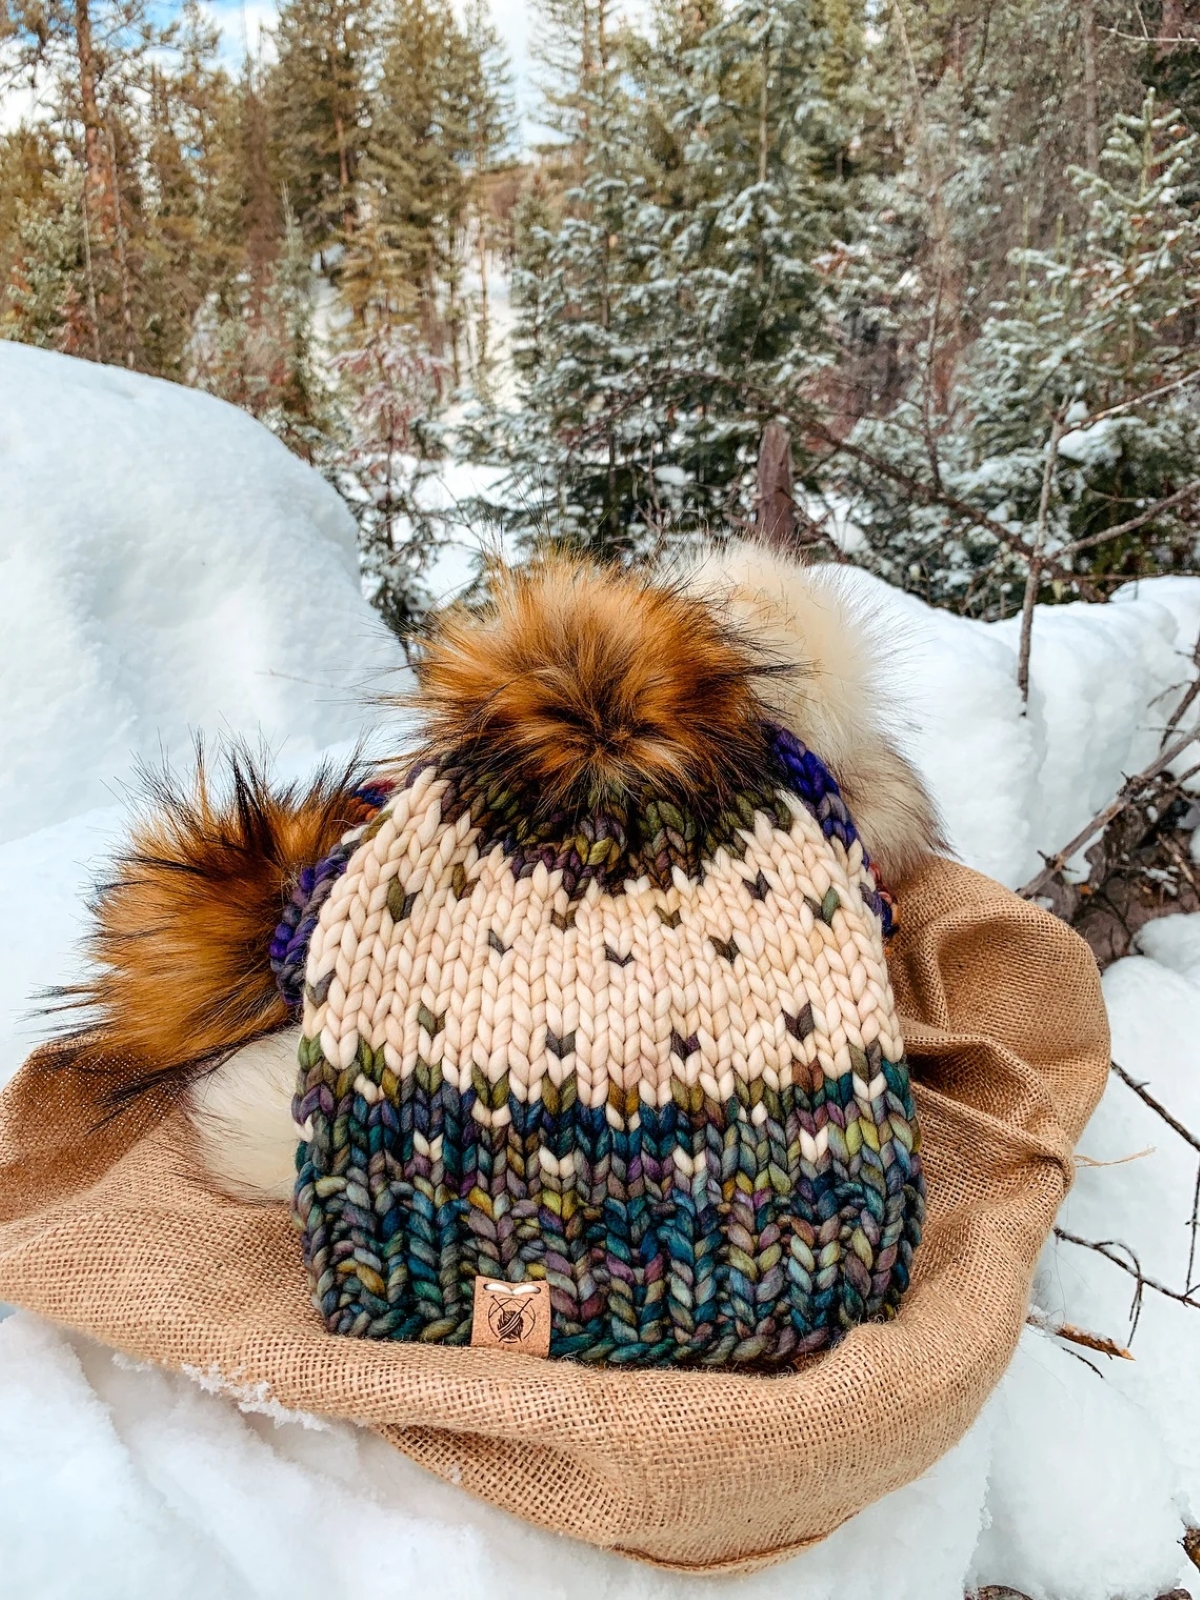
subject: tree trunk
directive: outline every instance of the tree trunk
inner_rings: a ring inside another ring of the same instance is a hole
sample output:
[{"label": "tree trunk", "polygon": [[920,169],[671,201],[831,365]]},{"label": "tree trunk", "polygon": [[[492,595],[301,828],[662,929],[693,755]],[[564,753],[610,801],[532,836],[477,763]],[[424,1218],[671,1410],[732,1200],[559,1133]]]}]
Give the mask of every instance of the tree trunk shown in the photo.
[{"label": "tree trunk", "polygon": [[759,540],[772,547],[786,552],[796,547],[796,515],[793,491],[793,473],[790,433],[781,424],[773,422],[766,425],[761,438],[757,470],[756,515],[756,529]]},{"label": "tree trunk", "polygon": [[1097,172],[1099,168],[1099,109],[1095,46],[1096,42],[1096,25],[1095,0],[1081,0],[1081,18],[1083,53],[1083,70],[1086,165],[1089,171]]},{"label": "tree trunk", "polygon": [[1195,11],[1195,5],[1189,6],[1188,0],[1164,0],[1159,27],[1157,32],[1155,54],[1159,59],[1174,52],[1184,42],[1197,38],[1197,23],[1200,19],[1195,16],[1189,16],[1189,10]]},{"label": "tree trunk", "polygon": [[111,239],[115,231],[116,219],[105,154],[103,125],[97,101],[89,0],[75,0],[75,28],[81,110],[84,133],[85,193],[86,201],[103,235]]},{"label": "tree trunk", "polygon": [[348,240],[354,229],[354,199],[351,184],[351,164],[346,135],[345,124],[341,112],[334,110],[334,123],[339,165],[339,178],[343,231]]},{"label": "tree trunk", "polygon": [[116,145],[111,122],[107,128],[111,179],[111,190],[114,203],[114,231],[119,271],[121,299],[125,365],[132,370],[135,366],[134,339],[131,299],[131,290],[124,224],[121,208]]},{"label": "tree trunk", "polygon": [[480,382],[486,386],[489,355],[489,333],[488,244],[485,214],[486,208],[484,185],[486,166],[486,155],[483,138],[476,140],[476,185],[475,204],[480,284],[477,332],[477,365]]},{"label": "tree trunk", "polygon": [[770,32],[765,29],[761,48],[758,144],[758,184],[765,184],[768,170],[769,120]]}]

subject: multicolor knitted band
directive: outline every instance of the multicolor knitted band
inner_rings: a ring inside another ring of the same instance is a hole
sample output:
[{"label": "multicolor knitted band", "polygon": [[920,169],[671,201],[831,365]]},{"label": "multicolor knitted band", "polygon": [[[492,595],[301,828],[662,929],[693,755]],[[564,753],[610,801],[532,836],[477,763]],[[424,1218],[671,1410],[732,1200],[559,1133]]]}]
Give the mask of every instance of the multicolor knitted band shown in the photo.
[{"label": "multicolor knitted band", "polygon": [[831,774],[796,738],[774,733],[775,772],[716,817],[696,818],[668,800],[576,818],[530,814],[519,798],[448,763],[427,763],[303,883],[271,950],[282,987],[293,989],[301,945],[308,943],[296,1119],[302,1131],[295,1205],[315,1301],[330,1331],[357,1336],[468,1343],[475,1276],[551,1284],[553,1356],[626,1364],[779,1363],[822,1348],[843,1329],[896,1311],[920,1234],[925,1197],[910,1087],[882,942],[892,917]]}]

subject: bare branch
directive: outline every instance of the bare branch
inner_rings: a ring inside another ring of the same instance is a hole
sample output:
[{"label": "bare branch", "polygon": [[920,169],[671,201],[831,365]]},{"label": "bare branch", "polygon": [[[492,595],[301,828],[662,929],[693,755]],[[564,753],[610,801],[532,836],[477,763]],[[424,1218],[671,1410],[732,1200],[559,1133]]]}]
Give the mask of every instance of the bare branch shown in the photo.
[{"label": "bare branch", "polygon": [[1141,772],[1126,780],[1116,797],[1089,821],[1075,837],[1051,857],[1047,857],[1041,871],[1017,892],[1022,898],[1033,898],[1043,889],[1077,852],[1124,810],[1138,794],[1200,736],[1196,730],[1189,730],[1173,741]]},{"label": "bare branch", "polygon": [[1069,1323],[1055,1323],[1047,1314],[1034,1310],[1026,1318],[1027,1324],[1058,1337],[1106,1355],[1131,1361],[1136,1360],[1131,1351],[1108,1337],[1096,1334]]},{"label": "bare branch", "polygon": [[1165,743],[1200,694],[1200,633],[1198,633],[1191,657],[1192,662],[1197,671],[1197,676],[1191,681],[1167,722],[1160,743]]},{"label": "bare branch", "polygon": [[1127,521],[1086,536],[1061,548],[1056,554],[1061,557],[1069,556],[1134,531],[1168,510],[1200,492],[1200,479],[1196,479],[1171,495],[1163,498]]},{"label": "bare branch", "polygon": [[1179,1136],[1200,1154],[1200,1138],[1193,1134],[1182,1124],[1146,1089],[1145,1084],[1136,1080],[1114,1059],[1110,1064],[1111,1068],[1122,1081]]},{"label": "bare branch", "polygon": [[[1096,1241],[1085,1239],[1058,1226],[1053,1229],[1056,1238],[1099,1254],[1137,1281],[1138,1288],[1135,1294],[1133,1335],[1139,1315],[1142,1291],[1147,1288],[1165,1297],[1192,1308],[1200,1310],[1200,1301],[1193,1293],[1174,1290],[1145,1274],[1142,1270],[1135,1254],[1128,1246],[1119,1241],[1109,1240]],[[1116,1252],[1123,1252],[1134,1262],[1132,1266]]]},{"label": "bare branch", "polygon": [[1041,580],[1049,504],[1061,439],[1065,428],[1066,403],[1055,414],[1048,443],[1039,502],[1039,507],[1033,547],[1030,553],[1022,611],[1017,680],[1023,703],[1027,705],[1029,692],[1029,673],[1035,602]]},{"label": "bare branch", "polygon": [[1090,427],[1095,423],[1123,413],[1151,400],[1159,398],[1200,378],[1200,368],[1196,368],[1157,388],[1113,405],[1086,418],[1080,427]]}]

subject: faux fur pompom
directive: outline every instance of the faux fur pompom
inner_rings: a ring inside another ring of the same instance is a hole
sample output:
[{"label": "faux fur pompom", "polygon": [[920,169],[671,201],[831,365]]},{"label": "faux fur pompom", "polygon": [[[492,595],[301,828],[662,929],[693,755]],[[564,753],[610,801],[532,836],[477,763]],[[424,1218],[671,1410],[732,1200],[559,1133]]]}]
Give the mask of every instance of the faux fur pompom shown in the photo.
[{"label": "faux fur pompom", "polygon": [[897,887],[930,855],[945,848],[939,816],[922,780],[898,746],[897,687],[887,676],[897,654],[880,618],[848,584],[846,569],[831,565],[807,566],[792,556],[753,541],[734,540],[700,549],[682,569],[676,564],[669,569],[669,578],[703,600],[783,669],[762,686],[762,696],[773,716],[817,753],[836,778],[868,852],[888,883]]},{"label": "faux fur pompom", "polygon": [[486,610],[451,607],[434,619],[416,670],[420,690],[414,701],[433,751],[442,756],[466,755],[550,806],[573,809],[644,794],[700,794],[719,799],[748,771],[761,774],[764,749],[762,710],[751,681],[766,670],[764,657],[697,596],[621,569],[558,556],[496,573]]},{"label": "faux fur pompom", "polygon": [[365,816],[355,792],[356,765],[339,771],[323,768],[307,786],[275,787],[250,752],[233,747],[224,757],[225,770],[214,783],[200,748],[193,777],[187,786],[159,774],[146,779],[146,807],[93,902],[93,929],[84,948],[95,973],[85,984],[56,992],[66,1008],[83,1012],[81,1023],[66,1037],[74,1057],[100,1057],[120,1064],[114,1092],[118,1102],[167,1081],[180,1088],[248,1042],[288,1022],[288,1011],[269,964],[269,945],[295,879]]}]

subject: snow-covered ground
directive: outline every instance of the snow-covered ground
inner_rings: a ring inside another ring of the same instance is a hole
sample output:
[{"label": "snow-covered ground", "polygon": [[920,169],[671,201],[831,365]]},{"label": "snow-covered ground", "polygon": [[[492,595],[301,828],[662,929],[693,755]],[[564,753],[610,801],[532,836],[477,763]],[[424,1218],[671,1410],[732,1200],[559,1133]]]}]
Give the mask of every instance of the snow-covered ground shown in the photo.
[{"label": "snow-covered ground", "polygon": [[[1128,1362],[1089,1354],[1032,1327],[976,1427],[927,1477],[869,1509],[808,1554],[743,1582],[678,1579],[534,1530],[430,1478],[374,1437],[348,1425],[276,1415],[262,1398],[213,1393],[200,1378],[141,1368],[18,1311],[0,1324],[0,1595],[128,1600],[409,1596],[666,1600],[703,1593],[725,1600],[959,1600],[966,1585],[1006,1584],[1037,1600],[1144,1600],[1200,1582],[1178,1543],[1185,1524],[1200,1524],[1200,1313],[1148,1294]],[[191,728],[261,733],[292,771],[354,735],[370,690],[390,687],[401,661],[357,591],[350,521],[328,489],[250,420],[204,395],[0,343],[0,694],[0,870],[9,912],[0,979],[0,1082],[12,1074],[39,1031],[25,1015],[34,989],[69,977],[86,891],[121,825],[119,786],[161,744],[184,761]],[[1156,580],[1107,608],[1063,607],[1037,616],[1030,715],[1023,717],[1015,686],[1015,632],[940,615],[862,578],[889,638],[887,679],[962,859],[1016,886],[1154,752],[1200,625],[1200,580]],[[1129,1244],[1151,1276],[1181,1288],[1188,1266],[1196,1155],[1115,1078],[1081,1145],[1085,1161],[1061,1219],[1072,1233]],[[1140,955],[1116,964],[1105,977],[1117,1059],[1192,1127],[1200,1127],[1200,917],[1175,917],[1146,929]],[[1131,1279],[1100,1257],[1064,1244],[1045,1253],[1035,1296],[1046,1316],[1129,1342]]]}]

